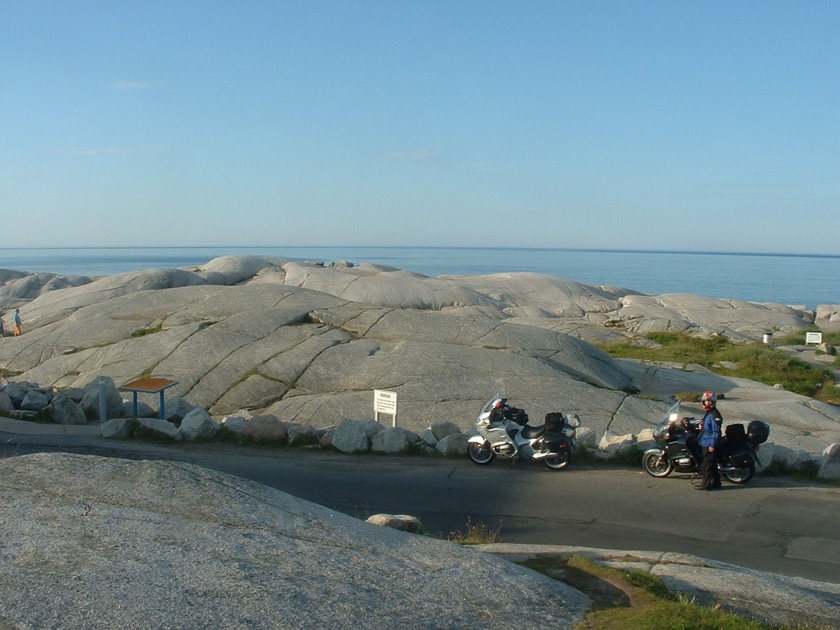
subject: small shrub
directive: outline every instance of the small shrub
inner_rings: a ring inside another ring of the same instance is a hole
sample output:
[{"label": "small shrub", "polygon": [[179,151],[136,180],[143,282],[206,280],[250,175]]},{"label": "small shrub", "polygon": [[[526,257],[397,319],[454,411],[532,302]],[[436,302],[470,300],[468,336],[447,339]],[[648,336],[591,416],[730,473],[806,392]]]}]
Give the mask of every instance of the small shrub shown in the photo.
[{"label": "small shrub", "polygon": [[487,544],[499,542],[501,541],[500,529],[494,529],[482,523],[474,525],[468,517],[466,528],[466,532],[454,531],[449,534],[449,540],[460,544]]},{"label": "small shrub", "polygon": [[157,325],[159,326],[153,327],[144,328],[133,330],[130,337],[136,338],[141,337],[159,332],[162,330],[162,325]]},{"label": "small shrub", "polygon": [[249,446],[254,445],[254,441],[251,437],[241,433],[232,431],[224,425],[221,425],[218,430],[215,437],[217,441],[240,446]]},{"label": "small shrub", "polygon": [[613,463],[631,467],[641,467],[642,464],[643,452],[637,445],[631,445],[631,446],[616,453],[610,460]]}]

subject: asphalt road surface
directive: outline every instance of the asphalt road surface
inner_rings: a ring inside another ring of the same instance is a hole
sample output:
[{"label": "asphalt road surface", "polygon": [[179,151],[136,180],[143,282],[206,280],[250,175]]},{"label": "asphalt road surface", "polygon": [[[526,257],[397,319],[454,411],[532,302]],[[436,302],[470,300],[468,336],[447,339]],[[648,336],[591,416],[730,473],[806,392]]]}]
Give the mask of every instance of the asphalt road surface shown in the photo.
[{"label": "asphalt road surface", "polygon": [[494,462],[486,467],[473,464],[466,456],[454,459],[308,452],[297,449],[263,449],[214,444],[156,445],[134,442],[0,434],[0,456],[15,456],[38,451],[55,450],[137,458],[186,461],[252,480],[362,519],[376,513],[407,514],[419,517],[429,535],[446,538],[452,531],[466,532],[468,523],[498,530],[503,542],[518,543],[576,545],[610,549],[671,551],[686,553],[780,574],[840,583],[840,487],[800,482],[783,477],[757,477],[742,487],[725,482],[722,490],[714,492],[695,491],[687,475],[656,479],[641,471],[622,468],[582,467],[574,462],[566,471],[552,471],[540,464]]}]

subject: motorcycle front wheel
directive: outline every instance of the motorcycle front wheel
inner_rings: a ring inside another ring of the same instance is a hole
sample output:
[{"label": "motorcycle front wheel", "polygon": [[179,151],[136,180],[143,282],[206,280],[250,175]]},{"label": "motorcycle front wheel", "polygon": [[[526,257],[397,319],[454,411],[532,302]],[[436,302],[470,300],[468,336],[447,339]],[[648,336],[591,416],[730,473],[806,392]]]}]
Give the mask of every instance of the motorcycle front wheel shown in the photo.
[{"label": "motorcycle front wheel", "polygon": [[728,471],[724,471],[724,476],[731,482],[737,484],[744,484],[751,480],[755,471],[755,465],[753,461],[749,461],[747,465],[743,467]]},{"label": "motorcycle front wheel", "polygon": [[643,458],[643,466],[646,472],[652,476],[657,477],[667,477],[674,469],[674,465],[672,461],[663,454],[651,453],[646,453]]},{"label": "motorcycle front wheel", "polygon": [[482,444],[470,442],[468,446],[468,455],[473,462],[480,465],[484,465],[488,464],[493,460],[495,456],[488,442],[484,441]]},{"label": "motorcycle front wheel", "polygon": [[546,466],[553,470],[561,470],[567,468],[571,461],[571,454],[568,449],[564,449],[559,452],[553,452],[543,459]]}]

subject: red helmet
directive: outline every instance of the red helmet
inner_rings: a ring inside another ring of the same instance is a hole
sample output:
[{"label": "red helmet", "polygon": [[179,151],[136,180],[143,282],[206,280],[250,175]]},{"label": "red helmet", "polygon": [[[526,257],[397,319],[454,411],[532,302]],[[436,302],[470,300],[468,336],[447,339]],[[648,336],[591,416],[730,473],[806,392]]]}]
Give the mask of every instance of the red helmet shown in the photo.
[{"label": "red helmet", "polygon": [[716,403],[717,397],[715,393],[711,391],[707,391],[703,393],[701,400],[704,409],[709,410],[715,407]]}]

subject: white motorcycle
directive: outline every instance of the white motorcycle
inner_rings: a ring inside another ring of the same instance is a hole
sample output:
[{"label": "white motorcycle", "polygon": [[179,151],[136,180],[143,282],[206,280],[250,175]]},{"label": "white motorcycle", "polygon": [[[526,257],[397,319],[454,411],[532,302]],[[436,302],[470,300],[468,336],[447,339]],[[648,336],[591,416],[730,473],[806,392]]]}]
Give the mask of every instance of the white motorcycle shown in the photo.
[{"label": "white motorcycle", "polygon": [[483,406],[476,420],[477,435],[468,439],[468,455],[473,462],[482,465],[489,464],[497,456],[506,458],[530,461],[542,461],[553,470],[563,470],[571,463],[572,451],[576,448],[576,428],[581,425],[577,417],[567,417],[558,411],[546,415],[545,423],[540,426],[531,426],[527,424],[528,418],[524,411],[507,405],[507,400],[497,394]]}]

